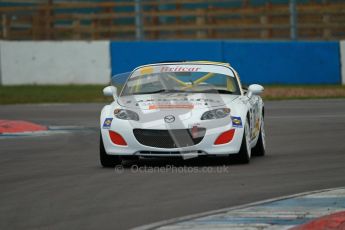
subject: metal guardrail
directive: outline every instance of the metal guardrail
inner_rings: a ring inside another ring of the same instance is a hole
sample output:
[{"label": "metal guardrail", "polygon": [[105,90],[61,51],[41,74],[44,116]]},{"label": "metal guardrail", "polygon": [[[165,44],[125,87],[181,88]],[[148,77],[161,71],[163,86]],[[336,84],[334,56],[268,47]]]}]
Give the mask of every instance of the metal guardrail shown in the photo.
[{"label": "metal guardrail", "polygon": [[139,0],[108,2],[62,2],[54,3],[50,0],[45,2],[23,6],[12,6],[0,7],[1,32],[0,38],[8,40],[91,40],[109,39],[116,40],[173,39],[288,39],[329,40],[345,38],[345,3],[341,2],[327,3],[313,3],[297,4],[295,0],[290,0],[289,4],[267,4],[259,6],[252,6],[248,4],[243,4],[239,6],[231,6],[230,2],[247,2],[235,0],[173,0],[157,1],[149,0],[143,1]]}]

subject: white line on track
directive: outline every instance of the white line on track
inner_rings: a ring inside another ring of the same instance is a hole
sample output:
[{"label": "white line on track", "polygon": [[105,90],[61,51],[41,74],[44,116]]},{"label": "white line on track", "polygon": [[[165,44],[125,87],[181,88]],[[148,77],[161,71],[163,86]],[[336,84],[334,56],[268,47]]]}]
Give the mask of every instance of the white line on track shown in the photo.
[{"label": "white line on track", "polygon": [[45,136],[57,134],[65,134],[73,132],[83,131],[87,131],[94,130],[94,128],[90,128],[81,126],[50,126],[49,125],[48,130],[42,131],[29,132],[9,133],[1,133],[0,135],[0,139],[8,138],[21,137],[30,137]]}]

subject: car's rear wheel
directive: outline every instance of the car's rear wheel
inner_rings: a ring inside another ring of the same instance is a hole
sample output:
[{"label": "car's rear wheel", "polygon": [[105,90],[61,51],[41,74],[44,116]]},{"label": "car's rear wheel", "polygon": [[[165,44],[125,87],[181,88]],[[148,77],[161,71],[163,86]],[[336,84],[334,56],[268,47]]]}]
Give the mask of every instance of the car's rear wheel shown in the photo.
[{"label": "car's rear wheel", "polygon": [[246,121],[244,125],[244,130],[243,137],[239,153],[238,154],[230,155],[230,157],[236,161],[238,163],[244,164],[248,164],[250,161],[251,156],[250,137],[250,133],[249,122],[247,118]]},{"label": "car's rear wheel", "polygon": [[100,143],[99,147],[100,159],[101,165],[104,167],[114,167],[119,164],[121,164],[121,161],[119,157],[117,156],[112,155],[108,155],[105,150],[103,142],[102,135],[100,135]]},{"label": "car's rear wheel", "polygon": [[265,133],[264,124],[264,120],[263,115],[261,119],[261,124],[259,136],[256,146],[252,149],[252,154],[256,156],[264,156],[266,151],[266,146]]}]

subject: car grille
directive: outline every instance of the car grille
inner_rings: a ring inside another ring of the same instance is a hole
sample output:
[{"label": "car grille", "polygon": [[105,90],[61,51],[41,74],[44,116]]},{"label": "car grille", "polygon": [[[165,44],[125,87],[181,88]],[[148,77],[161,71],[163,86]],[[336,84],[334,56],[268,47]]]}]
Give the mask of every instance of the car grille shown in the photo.
[{"label": "car grille", "polygon": [[188,129],[183,129],[163,130],[141,129],[133,129],[134,136],[135,136],[139,143],[143,145],[152,147],[161,148],[177,148],[191,146],[195,145],[201,142],[204,137],[206,130],[205,128],[199,128],[199,126],[196,130]]}]

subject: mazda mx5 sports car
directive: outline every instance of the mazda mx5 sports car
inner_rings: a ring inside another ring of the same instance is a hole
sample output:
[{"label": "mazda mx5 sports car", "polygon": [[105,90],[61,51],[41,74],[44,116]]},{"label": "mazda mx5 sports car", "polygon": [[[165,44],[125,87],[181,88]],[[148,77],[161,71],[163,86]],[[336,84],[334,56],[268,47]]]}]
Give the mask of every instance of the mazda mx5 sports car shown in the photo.
[{"label": "mazda mx5 sports car", "polygon": [[263,156],[265,152],[264,107],[263,99],[259,95],[265,90],[261,85],[253,84],[246,88],[242,87],[238,73],[227,63],[221,63],[201,61],[177,62],[161,63],[139,66],[130,73],[117,75],[112,78],[112,84],[104,88],[103,94],[113,98],[113,102],[102,109],[100,119],[100,162],[105,167],[113,167],[125,160],[137,160],[147,157],[181,157],[185,159],[202,156],[227,156],[241,163],[249,163],[252,155]]}]

